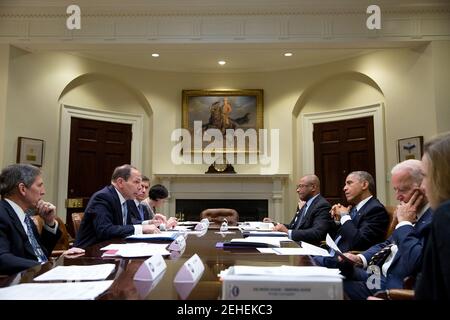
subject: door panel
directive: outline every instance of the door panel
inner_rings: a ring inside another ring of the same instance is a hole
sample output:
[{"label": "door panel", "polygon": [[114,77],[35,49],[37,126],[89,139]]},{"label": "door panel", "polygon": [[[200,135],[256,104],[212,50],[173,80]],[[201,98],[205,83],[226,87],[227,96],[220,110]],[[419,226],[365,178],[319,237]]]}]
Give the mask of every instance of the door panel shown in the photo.
[{"label": "door panel", "polygon": [[111,175],[115,167],[126,163],[130,163],[131,157],[131,125],[77,118],[73,117],[71,121],[71,132],[70,143],[68,195],[68,199],[80,199],[80,201],[74,201],[76,208],[68,208],[66,219],[69,231],[73,233],[73,227],[71,221],[71,212],[83,212],[91,195],[103,187],[110,183]]},{"label": "door panel", "polygon": [[332,204],[337,203],[346,203],[342,189],[347,175],[352,171],[356,171],[361,170],[369,172],[375,178],[374,134],[373,131],[373,117],[361,118],[323,123],[314,124],[314,131],[313,135],[314,143],[314,151],[315,171],[321,181],[321,192]]}]

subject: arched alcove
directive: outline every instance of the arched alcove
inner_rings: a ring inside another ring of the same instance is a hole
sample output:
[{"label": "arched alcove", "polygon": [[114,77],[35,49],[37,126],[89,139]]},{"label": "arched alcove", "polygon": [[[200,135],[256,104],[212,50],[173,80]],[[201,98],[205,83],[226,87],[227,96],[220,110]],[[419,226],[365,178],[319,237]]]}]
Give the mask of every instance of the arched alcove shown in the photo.
[{"label": "arched alcove", "polygon": [[130,124],[132,129],[131,152],[131,163],[140,169],[145,175],[150,175],[152,164],[152,148],[153,126],[152,122],[153,114],[151,106],[144,95],[138,90],[118,79],[106,75],[90,73],[82,75],[69,82],[64,88],[59,96],[59,101],[61,105],[61,118],[59,167],[58,182],[58,206],[63,208],[67,194],[69,163],[70,137],[71,117]]},{"label": "arched alcove", "polygon": [[[314,151],[312,138],[313,130],[313,124],[319,122],[335,121],[368,116],[374,116],[374,127],[376,155],[376,171],[378,196],[382,202],[386,200],[386,189],[385,158],[384,154],[385,146],[384,138],[385,134],[384,109],[385,101],[384,95],[379,85],[371,77],[359,72],[346,72],[329,76],[310,85],[300,95],[292,111],[293,133],[292,145],[293,151],[293,171],[295,179],[305,174],[314,173]],[[296,209],[291,207],[292,211]]]}]

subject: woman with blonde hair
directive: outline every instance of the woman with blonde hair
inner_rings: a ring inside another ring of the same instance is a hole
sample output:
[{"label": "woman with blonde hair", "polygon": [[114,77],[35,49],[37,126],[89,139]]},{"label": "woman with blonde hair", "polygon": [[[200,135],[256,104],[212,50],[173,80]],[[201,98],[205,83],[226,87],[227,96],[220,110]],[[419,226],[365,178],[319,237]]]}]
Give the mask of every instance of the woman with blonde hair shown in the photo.
[{"label": "woman with blonde hair", "polygon": [[431,231],[429,235],[424,253],[424,257],[422,271],[417,280],[417,286],[415,292],[418,299],[441,299],[450,300],[450,132],[433,139],[425,144],[422,162],[424,174],[423,186],[432,208],[434,211]]}]

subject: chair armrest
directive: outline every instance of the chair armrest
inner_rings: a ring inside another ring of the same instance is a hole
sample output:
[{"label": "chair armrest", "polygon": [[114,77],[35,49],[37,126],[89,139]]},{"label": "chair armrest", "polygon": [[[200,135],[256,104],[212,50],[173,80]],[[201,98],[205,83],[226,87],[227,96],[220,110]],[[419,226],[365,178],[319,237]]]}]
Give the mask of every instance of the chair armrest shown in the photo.
[{"label": "chair armrest", "polygon": [[380,291],[374,294],[375,297],[390,300],[413,300],[414,298],[414,292],[413,290],[405,289],[388,289],[390,290]]}]

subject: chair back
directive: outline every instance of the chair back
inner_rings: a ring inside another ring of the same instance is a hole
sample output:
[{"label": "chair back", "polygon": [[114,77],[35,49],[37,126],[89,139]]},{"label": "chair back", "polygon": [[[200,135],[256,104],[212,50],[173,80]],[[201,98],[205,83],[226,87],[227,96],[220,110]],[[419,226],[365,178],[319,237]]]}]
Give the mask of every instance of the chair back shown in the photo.
[{"label": "chair back", "polygon": [[226,219],[228,223],[228,225],[233,226],[237,225],[237,224],[239,220],[239,216],[236,210],[228,208],[209,208],[211,209],[206,209],[202,211],[200,215],[200,219],[202,219],[206,218],[212,223],[219,225]]},{"label": "chair back", "polygon": [[77,213],[72,213],[72,219],[74,230],[74,236],[75,238],[80,228],[81,222],[84,216],[84,212],[75,212]]},{"label": "chair back", "polygon": [[398,221],[395,213],[396,209],[396,206],[385,206],[389,216],[389,223],[388,228],[386,232],[386,239],[389,238],[395,229],[395,228],[398,223]]},{"label": "chair back", "polygon": [[[61,236],[56,244],[52,253],[52,257],[54,255],[53,252],[57,252],[62,251],[69,249],[70,237],[65,224],[63,220],[59,217],[57,215],[55,219],[58,221],[58,228],[61,232]],[[44,221],[39,215],[33,215],[31,217],[37,228],[39,234],[41,234],[43,229]]]}]

